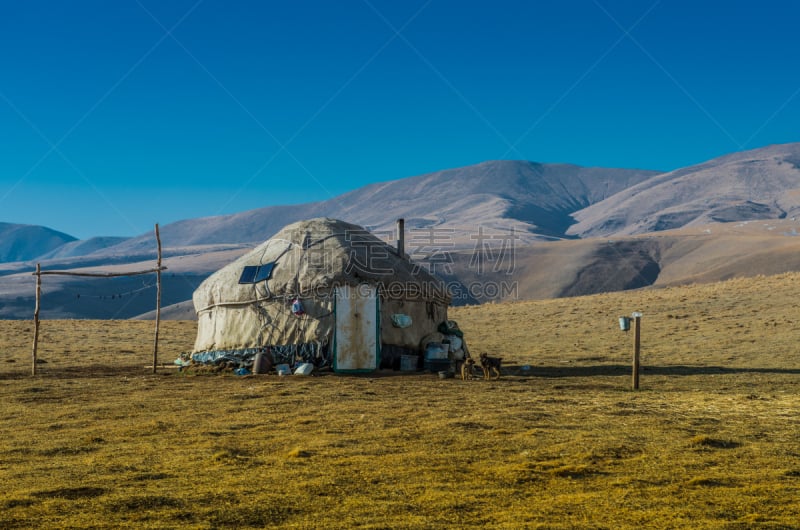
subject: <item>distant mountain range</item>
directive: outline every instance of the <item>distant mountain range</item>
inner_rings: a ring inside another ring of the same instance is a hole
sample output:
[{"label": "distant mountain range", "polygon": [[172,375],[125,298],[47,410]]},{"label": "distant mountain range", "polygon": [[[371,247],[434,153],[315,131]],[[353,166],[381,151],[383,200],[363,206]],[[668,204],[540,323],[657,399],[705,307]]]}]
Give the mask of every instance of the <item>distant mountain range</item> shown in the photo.
[{"label": "distant mountain range", "polygon": [[[166,245],[179,246],[262,242],[288,223],[312,217],[332,217],[346,220],[378,232],[392,232],[396,218],[404,218],[408,230],[431,228],[456,230],[460,234],[470,233],[479,227],[503,231],[514,229],[527,241],[564,237],[565,231],[574,221],[571,214],[657,174],[651,171],[619,169],[591,168],[562,164],[541,164],[523,161],[491,161],[476,165],[387,182],[372,184],[325,201],[289,206],[272,206],[230,215],[184,220],[161,227],[161,236]],[[152,250],[154,243],[153,235],[149,233],[104,250],[103,254],[126,254]]]},{"label": "distant mountain range", "polygon": [[38,226],[4,223],[0,223],[0,263],[7,262],[24,261],[39,258],[67,244],[75,242],[76,238],[49,228]]},{"label": "distant mountain range", "polygon": [[572,213],[577,223],[567,228],[567,234],[582,237],[625,235],[660,231],[713,222],[736,222],[748,220],[792,217],[800,213],[800,143],[772,146],[728,155],[697,165],[654,176],[605,199]]},{"label": "distant mountain range", "polygon": [[[666,270],[677,262],[693,277],[716,278],[715,273],[685,265],[676,249],[692,247],[678,240],[699,235],[691,230],[712,224],[732,226],[753,220],[790,220],[800,212],[800,143],[778,145],[727,155],[701,164],[665,173],[645,170],[593,168],[564,164],[543,164],[525,161],[491,161],[471,166],[370,185],[325,201],[289,206],[272,206],[230,215],[185,220],[160,227],[168,265],[181,280],[181,288],[166,296],[165,303],[185,301],[195,286],[208,274],[252,245],[260,243],[287,224],[305,218],[329,216],[362,225],[391,240],[396,218],[406,218],[408,252],[414,257],[414,237],[426,238],[431,229],[447,236],[447,250],[454,254],[452,268],[442,273],[455,283],[472,279],[470,253],[475,247],[475,234],[481,229],[493,234],[513,234],[523,267],[514,274],[524,284],[523,297],[564,296],[656,284],[668,277],[672,283],[681,282],[681,275]],[[99,237],[82,241],[48,228],[0,223],[0,317],[26,317],[29,294],[18,286],[31,280],[29,274],[37,260],[47,268],[107,267],[153,260],[155,244],[152,233],[130,238]],[[53,280],[51,297],[59,299],[60,309],[51,312],[56,316],[110,317],[104,304],[87,304],[95,284],[82,282],[83,302],[77,293],[65,295],[77,283]],[[152,307],[149,301],[138,304],[129,300],[126,309],[112,313],[118,318],[128,318]],[[595,280],[609,273],[608,264],[620,262],[631,277]],[[742,274],[758,273],[758,266],[740,260]],[[721,247],[704,258],[711,264],[726,252]],[[138,289],[135,284],[118,283],[120,294]],[[557,277],[538,269],[537,264],[558,268]],[[666,235],[643,244],[637,235]],[[704,229],[703,236],[714,237],[719,230]],[[606,238],[618,240],[609,248]]]}]

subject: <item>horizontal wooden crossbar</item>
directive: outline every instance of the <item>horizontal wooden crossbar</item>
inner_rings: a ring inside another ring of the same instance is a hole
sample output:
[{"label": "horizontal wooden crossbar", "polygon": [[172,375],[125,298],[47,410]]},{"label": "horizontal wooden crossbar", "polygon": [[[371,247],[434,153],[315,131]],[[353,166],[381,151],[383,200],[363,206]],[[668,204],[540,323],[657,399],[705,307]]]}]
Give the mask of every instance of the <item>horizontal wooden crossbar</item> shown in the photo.
[{"label": "horizontal wooden crossbar", "polygon": [[119,273],[89,273],[66,271],[41,271],[32,273],[32,275],[60,275],[71,276],[94,277],[114,277],[131,276],[155,273],[161,271],[167,270],[166,265],[161,267],[142,271]]}]

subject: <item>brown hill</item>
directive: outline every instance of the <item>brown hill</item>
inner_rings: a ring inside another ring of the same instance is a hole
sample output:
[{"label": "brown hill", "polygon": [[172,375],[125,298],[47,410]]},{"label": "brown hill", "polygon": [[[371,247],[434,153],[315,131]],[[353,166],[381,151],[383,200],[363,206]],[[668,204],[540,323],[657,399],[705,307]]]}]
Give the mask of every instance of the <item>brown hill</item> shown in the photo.
[{"label": "brown hill", "polygon": [[520,247],[500,261],[485,260],[482,271],[477,267],[476,250],[453,252],[449,271],[441,271],[455,289],[454,303],[477,303],[500,300],[557,298],[648,287],[654,288],[685,284],[702,283],[800,270],[800,221],[784,219],[765,222],[719,223],[643,235],[605,239],[597,238],[534,244]]},{"label": "brown hill", "polygon": [[776,219],[795,216],[800,210],[800,142],[773,146],[731,154],[694,166],[655,176],[577,212],[573,216],[577,223],[568,228],[567,233],[581,238],[616,235],[628,235],[660,231],[715,222],[735,222],[760,219]]}]

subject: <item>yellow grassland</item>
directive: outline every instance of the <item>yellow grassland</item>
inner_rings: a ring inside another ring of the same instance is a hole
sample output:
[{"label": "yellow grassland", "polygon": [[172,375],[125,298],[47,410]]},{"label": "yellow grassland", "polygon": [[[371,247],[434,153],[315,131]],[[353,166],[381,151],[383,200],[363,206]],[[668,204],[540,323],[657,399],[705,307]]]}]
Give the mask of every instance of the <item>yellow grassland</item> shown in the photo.
[{"label": "yellow grassland", "polygon": [[[39,376],[29,376],[32,321],[0,321],[0,392],[2,436],[0,447],[0,528],[719,528],[799,528],[800,510],[800,274],[785,274],[704,285],[616,293],[577,298],[487,305],[452,309],[474,356],[483,351],[503,357],[503,377],[496,381],[440,379],[434,374],[379,373],[362,376],[287,377],[186,373],[164,368],[155,376],[144,367],[151,362],[152,323],[128,321],[42,321]],[[618,329],[617,316],[642,311],[642,389],[630,391],[631,336]],[[194,322],[163,322],[160,358],[168,363],[193,346]]]}]

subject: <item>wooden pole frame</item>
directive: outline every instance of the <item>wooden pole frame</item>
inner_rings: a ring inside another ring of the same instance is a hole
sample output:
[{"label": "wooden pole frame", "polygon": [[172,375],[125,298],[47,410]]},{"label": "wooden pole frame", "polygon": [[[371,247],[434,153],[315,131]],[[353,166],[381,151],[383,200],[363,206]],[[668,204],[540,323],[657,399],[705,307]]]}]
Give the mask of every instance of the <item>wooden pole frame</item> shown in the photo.
[{"label": "wooden pole frame", "polygon": [[158,224],[155,224],[155,235],[157,243],[157,264],[155,268],[146,270],[120,273],[96,273],[65,271],[42,271],[41,266],[38,262],[34,274],[37,278],[34,317],[34,335],[32,351],[32,375],[37,375],[37,359],[39,336],[39,318],[41,303],[41,276],[46,275],[55,275],[110,278],[115,277],[132,276],[155,273],[157,274],[156,315],[153,360],[153,372],[156,374],[161,302],[161,272],[168,269],[162,265],[162,248]]}]

